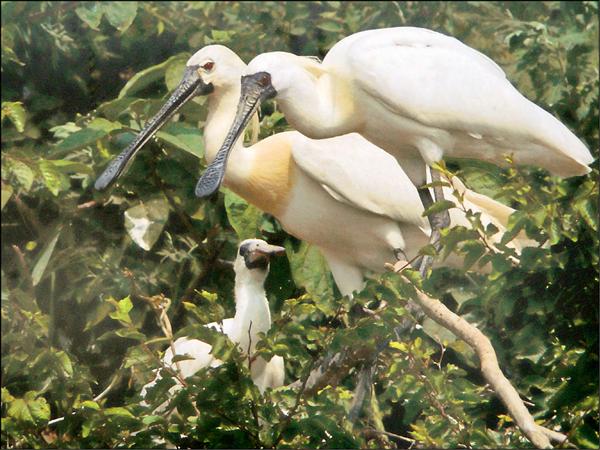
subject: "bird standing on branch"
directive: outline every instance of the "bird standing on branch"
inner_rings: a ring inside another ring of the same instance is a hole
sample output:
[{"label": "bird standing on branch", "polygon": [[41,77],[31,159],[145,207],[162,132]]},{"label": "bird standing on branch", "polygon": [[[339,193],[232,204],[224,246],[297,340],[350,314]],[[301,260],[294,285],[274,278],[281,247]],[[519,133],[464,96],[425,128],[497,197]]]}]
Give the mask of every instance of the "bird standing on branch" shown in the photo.
[{"label": "bird standing on branch", "polygon": [[[422,217],[424,209],[417,189],[394,158],[356,133],[328,139],[310,139],[295,131],[273,135],[249,147],[244,147],[242,139],[237,138],[228,157],[227,169],[224,173],[224,184],[252,204],[276,217],[287,232],[319,248],[327,261],[340,292],[345,296],[362,289],[365,277],[369,272],[382,273],[386,264],[399,255],[406,260],[412,260],[429,240],[431,232],[426,219]],[[245,63],[231,50],[221,45],[210,45],[196,52],[189,60],[181,83],[155,117],[149,120],[130,146],[112,161],[96,182],[96,188],[103,189],[116,180],[128,162],[152,135],[187,101],[196,95],[208,95],[208,114],[204,129],[205,152],[208,162],[214,162],[221,144],[236,113],[240,90],[240,77],[246,69]],[[480,214],[483,225],[494,224],[499,230],[494,238],[499,240],[506,229],[508,218],[514,210],[494,200],[466,189],[456,178],[451,182],[464,198],[464,207]],[[453,207],[450,211],[452,225],[470,226],[464,212]],[[461,265],[462,261],[453,254],[443,264]],[[527,243],[517,238],[512,243],[518,250]],[[445,195],[450,196],[453,189],[444,187]]]},{"label": "bird standing on branch", "polygon": [[[426,178],[425,165],[432,165],[444,157],[471,158],[502,164],[509,153],[517,164],[529,164],[542,167],[554,174],[565,177],[586,174],[593,159],[587,147],[561,122],[523,96],[507,79],[503,70],[488,57],[454,38],[424,28],[399,27],[359,32],[343,39],[332,47],[322,62],[284,52],[260,54],[252,60],[242,81],[237,113],[219,152],[197,184],[196,193],[200,198],[214,193],[222,181],[228,154],[261,102],[269,98],[276,98],[290,125],[309,138],[323,139],[356,132],[395,157],[416,186],[422,186]],[[433,231],[430,241],[437,246],[439,229],[449,225],[447,212],[430,215]],[[427,208],[433,201],[428,189],[419,191]],[[444,195],[439,187],[434,187],[435,199],[440,201]],[[439,173],[432,171],[432,180],[439,181]]]}]

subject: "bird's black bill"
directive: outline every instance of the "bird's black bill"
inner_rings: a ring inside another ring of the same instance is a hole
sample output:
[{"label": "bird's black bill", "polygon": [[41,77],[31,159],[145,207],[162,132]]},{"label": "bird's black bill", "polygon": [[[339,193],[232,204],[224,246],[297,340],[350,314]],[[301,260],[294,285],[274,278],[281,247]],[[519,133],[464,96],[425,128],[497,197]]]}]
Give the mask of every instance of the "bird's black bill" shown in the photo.
[{"label": "bird's black bill", "polygon": [[205,84],[200,77],[195,66],[186,67],[182,80],[168,100],[154,117],[147,122],[145,127],[140,132],[133,141],[123,152],[113,159],[103,173],[99,176],[94,185],[97,190],[104,190],[115,181],[124,171],[128,163],[133,157],[143,146],[158,130],[163,125],[187,102],[196,95],[205,95],[212,92],[213,88],[212,84]]},{"label": "bird's black bill", "polygon": [[268,245],[268,243],[265,247],[253,250],[246,254],[244,258],[247,269],[260,269],[267,270],[271,257],[285,254],[285,248],[280,246]]},{"label": "bird's black bill", "polygon": [[236,115],[222,146],[219,150],[215,158],[201,177],[198,182],[195,189],[195,195],[200,198],[210,196],[218,190],[223,180],[224,175],[229,154],[235,143],[243,132],[262,101],[275,96],[276,92],[271,83],[270,75],[265,72],[258,72],[258,73],[242,77],[241,82],[241,94]]}]

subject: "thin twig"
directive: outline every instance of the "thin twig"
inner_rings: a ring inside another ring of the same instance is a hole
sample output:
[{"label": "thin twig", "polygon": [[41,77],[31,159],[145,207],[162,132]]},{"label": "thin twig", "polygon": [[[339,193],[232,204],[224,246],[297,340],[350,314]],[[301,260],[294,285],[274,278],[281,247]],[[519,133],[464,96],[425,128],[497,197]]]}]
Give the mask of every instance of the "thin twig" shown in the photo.
[{"label": "thin twig", "polygon": [[279,432],[277,438],[273,442],[272,448],[276,448],[283,437],[283,432],[290,422],[292,418],[295,414],[299,406],[307,385],[307,383],[310,377],[312,368],[314,365],[314,360],[312,360],[310,365],[308,368],[307,373],[302,382],[302,384],[296,396],[296,400],[294,405],[291,411],[286,416],[280,427]]},{"label": "thin twig", "polygon": [[252,338],[251,333],[252,323],[252,319],[249,324],[248,331],[248,347],[247,351],[248,363],[248,368],[250,372],[251,370],[251,365],[254,359],[251,356],[251,350]]},{"label": "thin twig", "polygon": [[[106,396],[115,386],[120,378],[123,366],[121,365],[117,370],[110,383],[102,392],[92,399],[94,402],[98,402]],[[65,416],[54,419],[47,422],[47,426],[50,426],[54,424],[65,420]],[[71,412],[71,416],[76,414],[84,408],[79,409]]]},{"label": "thin twig", "polygon": [[380,434],[412,444],[416,443],[416,440],[414,439],[403,436],[393,433],[385,431],[377,430],[373,428],[369,427],[367,427],[363,430],[367,433]]}]

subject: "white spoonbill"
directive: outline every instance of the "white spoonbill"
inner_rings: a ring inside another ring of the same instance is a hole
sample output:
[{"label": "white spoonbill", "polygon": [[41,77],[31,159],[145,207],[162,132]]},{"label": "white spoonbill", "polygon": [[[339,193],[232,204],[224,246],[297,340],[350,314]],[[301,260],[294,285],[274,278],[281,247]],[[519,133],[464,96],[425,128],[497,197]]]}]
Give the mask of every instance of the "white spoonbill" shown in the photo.
[{"label": "white spoonbill", "polygon": [[[395,254],[409,260],[417,256],[421,247],[427,244],[430,234],[428,222],[422,215],[424,209],[416,188],[393,157],[355,133],[328,139],[314,140],[292,131],[273,135],[246,149],[238,138],[230,154],[224,184],[249,202],[278,219],[287,232],[319,248],[326,260],[342,295],[351,295],[353,291],[362,289],[365,275],[369,272],[382,273],[385,263],[394,260]],[[224,46],[212,45],[200,50],[189,59],[183,80],[157,116],[149,120],[134,142],[113,160],[96,182],[96,188],[104,188],[116,179],[129,160],[181,104],[196,94],[209,94],[207,119],[204,130],[205,151],[208,162],[213,160],[235,114],[240,92],[240,76],[247,66],[236,54]],[[466,207],[480,213],[483,224],[493,223],[499,230],[497,238],[501,237],[510,215],[514,210],[494,200],[466,189],[455,179],[452,184],[463,193]],[[450,210],[452,224],[470,226],[462,210],[454,208]],[[460,259],[454,256],[447,259],[443,264],[461,264]],[[513,243],[518,248],[527,243],[516,238]]]},{"label": "white spoonbill", "polygon": [[[263,285],[269,270],[269,261],[271,256],[285,253],[285,248],[272,245],[258,239],[247,239],[240,244],[234,265],[235,275],[235,293],[236,312],[233,318],[224,319],[221,323],[211,323],[204,326],[219,330],[228,336],[231,341],[238,344],[241,352],[246,355],[254,353],[256,344],[259,340],[259,333],[267,333],[271,326],[271,314]],[[183,337],[176,340],[173,345],[176,355],[187,355],[193,358],[173,363],[174,354],[172,348],[167,349],[163,358],[163,364],[173,370],[178,371],[184,379],[191,376],[203,368],[220,366],[222,362],[211,355],[211,345],[197,339]],[[274,356],[267,362],[261,357],[256,358],[251,364],[250,370],[252,379],[262,394],[266,389],[282,386],[284,381],[284,359],[279,356]],[[158,373],[154,380],[144,386],[140,395],[145,398],[148,390],[162,377]],[[170,389],[171,394],[182,388],[179,382]],[[156,409],[161,409],[165,403]]]},{"label": "white spoonbill", "polygon": [[258,55],[248,64],[247,75],[243,76],[238,111],[220,151],[197,185],[196,194],[201,197],[212,194],[221,182],[228,153],[261,101],[275,96],[291,127],[311,138],[326,138],[357,132],[394,156],[417,186],[424,184],[426,171],[423,165],[437,162],[444,156],[479,159],[501,164],[505,154],[512,154],[515,162],[543,167],[552,173],[563,177],[586,174],[593,159],[587,147],[564,125],[550,114],[524,97],[507,79],[503,70],[488,57],[452,37],[423,28],[399,27],[359,32],[343,39],[332,47],[322,62],[284,52],[275,52]]}]

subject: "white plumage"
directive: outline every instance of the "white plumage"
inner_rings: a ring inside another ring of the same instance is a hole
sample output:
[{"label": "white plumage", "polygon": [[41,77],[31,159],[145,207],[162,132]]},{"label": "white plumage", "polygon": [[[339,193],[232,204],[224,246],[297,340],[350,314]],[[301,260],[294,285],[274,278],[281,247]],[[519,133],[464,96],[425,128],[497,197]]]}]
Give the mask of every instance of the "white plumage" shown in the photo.
[{"label": "white plumage", "polygon": [[[277,218],[287,232],[319,248],[325,257],[342,294],[347,295],[362,288],[365,276],[370,272],[382,273],[385,263],[395,260],[395,250],[401,250],[409,260],[416,256],[420,248],[429,242],[430,229],[417,189],[394,158],[356,133],[325,139],[314,140],[293,131],[275,134],[245,149],[240,139],[236,142],[229,157],[224,183],[239,195]],[[214,92],[209,95],[209,113],[204,129],[205,149],[208,161],[213,159],[235,114],[240,90],[239,76],[245,69],[244,63],[230,50],[221,46],[208,46],[197,52],[187,64],[209,60],[215,63],[212,74],[205,81],[214,84]],[[505,229],[508,217],[514,210],[494,200],[466,189],[460,184],[465,193],[465,206],[476,212],[481,212],[483,224],[493,222],[499,229],[498,240]],[[452,225],[469,225],[464,213],[458,209],[450,209]],[[441,264],[461,265],[461,259],[453,256]],[[525,243],[516,238],[513,245],[519,249]],[[451,188],[445,188],[445,194],[451,198]]]},{"label": "white plumage", "polygon": [[[208,161],[218,160],[223,168],[227,162],[224,184],[254,205],[277,218],[287,232],[319,248],[326,259],[341,293],[347,295],[362,288],[365,276],[370,272],[383,272],[385,262],[394,261],[398,251],[408,259],[415,257],[421,247],[427,244],[431,234],[428,221],[422,215],[424,209],[416,187],[394,157],[356,133],[318,140],[309,138],[295,131],[276,134],[246,148],[238,137],[231,142],[231,151],[225,154],[219,149],[237,112],[240,95],[240,77],[248,68],[234,52],[223,46],[211,45],[196,52],[188,61],[182,82],[157,116],[149,120],[132,145],[113,161],[97,181],[95,186],[104,188],[118,177],[129,160],[159,127],[184,103],[195,95],[208,95],[208,114],[204,129],[205,152]],[[475,212],[480,212],[484,223],[493,222],[502,232],[513,209],[465,189],[465,204]],[[289,61],[283,75],[312,77],[321,82],[331,81],[331,77],[323,75],[323,67],[314,60],[277,52],[275,60]],[[464,212],[454,208],[450,212],[451,224],[468,225]],[[341,96],[338,102],[329,103],[334,118],[349,97]],[[289,91],[281,90],[280,105],[288,101]],[[451,256],[444,264],[460,264],[460,259]],[[519,249],[526,242],[515,239],[512,244]],[[279,86],[278,73],[274,72],[273,83]],[[344,89],[343,85],[331,85],[337,89]]]},{"label": "white plumage", "polygon": [[425,174],[423,163],[431,164],[445,156],[481,159],[500,164],[504,163],[504,154],[513,154],[516,163],[540,166],[559,176],[570,176],[588,173],[593,158],[584,144],[561,122],[518,92],[507,79],[501,68],[488,57],[453,38],[427,29],[408,27],[399,27],[359,32],[341,40],[331,48],[321,64],[309,59],[281,52],[258,55],[248,65],[248,75],[268,73],[280,107],[291,125],[306,136],[317,138],[331,137],[355,131],[396,157],[415,183],[422,184]]},{"label": "white plumage", "polygon": [[[286,252],[283,247],[274,246],[257,239],[248,239],[241,243],[234,265],[235,275],[235,292],[236,312],[233,318],[224,319],[222,323],[211,323],[204,326],[223,332],[232,342],[237,343],[242,354],[252,355],[259,340],[259,333],[267,333],[272,325],[269,307],[264,288],[264,282],[268,273],[268,263],[270,256]],[[188,337],[181,337],[174,342],[175,355],[186,355],[192,358],[173,363],[174,354],[171,346],[167,349],[163,358],[163,364],[174,371],[178,371],[183,379],[188,378],[203,368],[220,366],[222,362],[210,354],[212,347],[205,342]],[[285,372],[283,358],[274,355],[268,363],[261,357],[254,359],[250,365],[251,377],[260,392],[283,385]],[[145,398],[148,390],[162,377],[158,373],[154,380],[144,386],[140,395]],[[182,387],[178,381],[170,390],[171,395]],[[162,410],[167,404],[163,403],[156,410]]]}]

